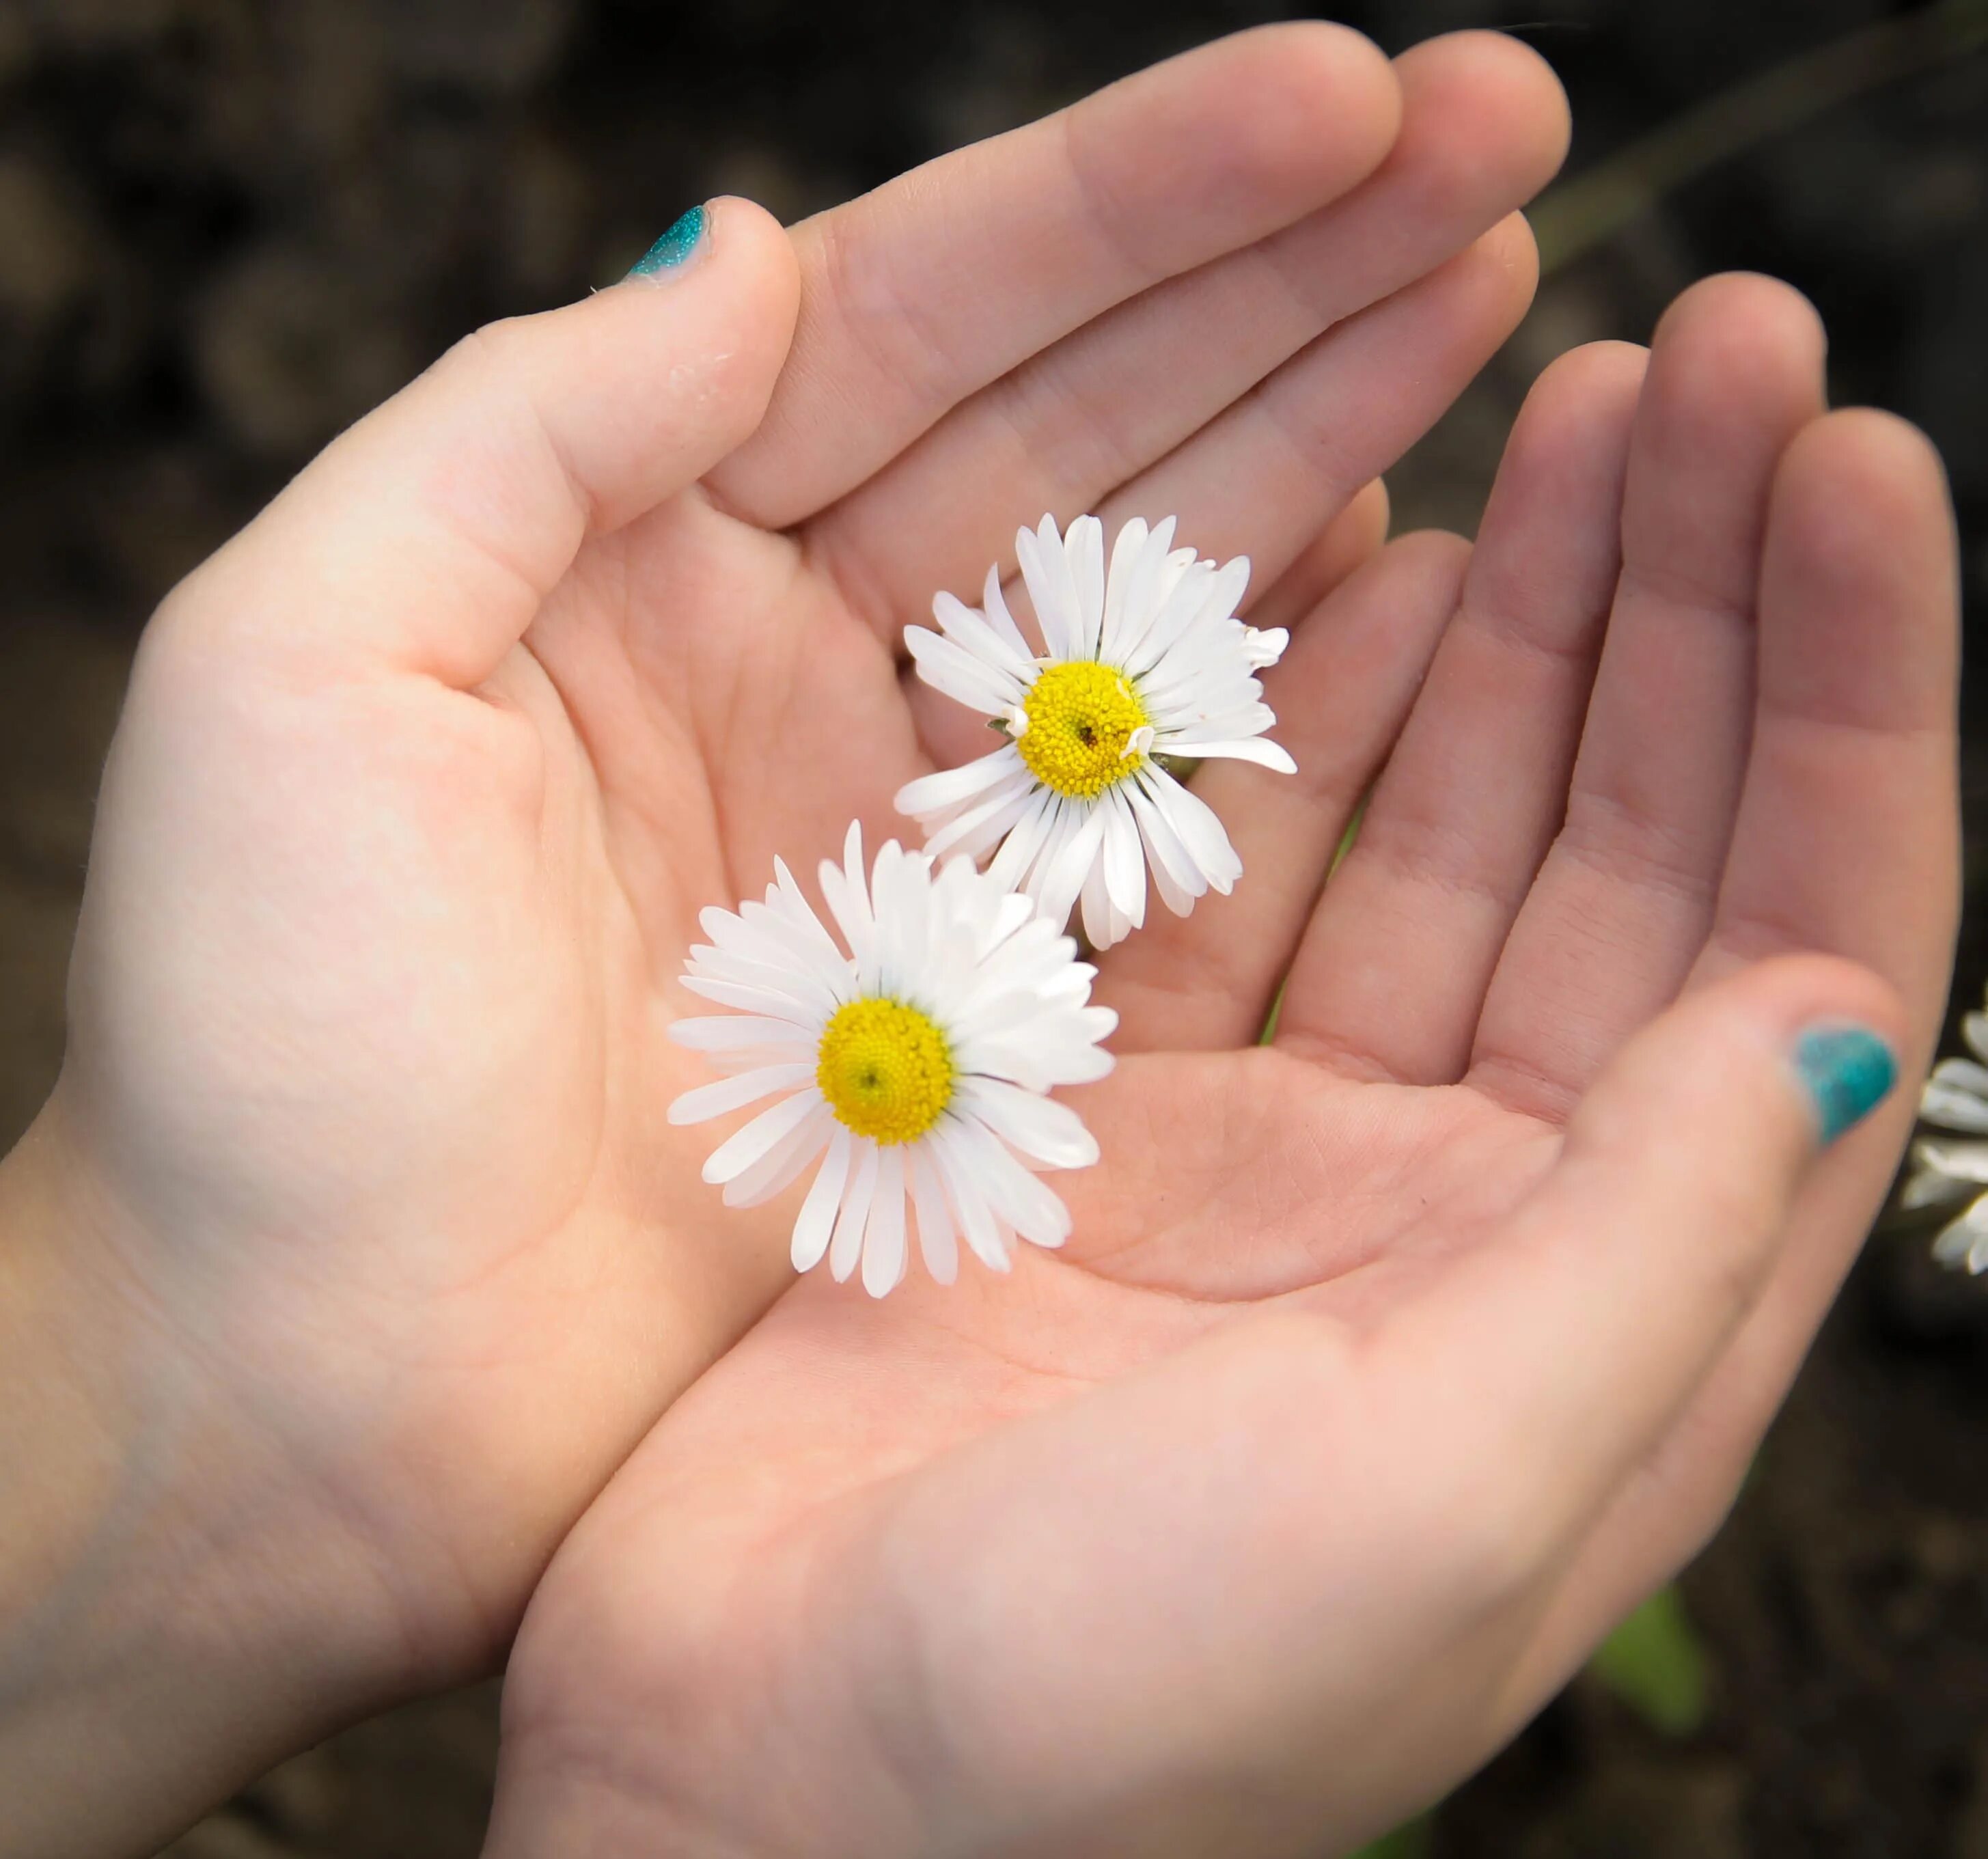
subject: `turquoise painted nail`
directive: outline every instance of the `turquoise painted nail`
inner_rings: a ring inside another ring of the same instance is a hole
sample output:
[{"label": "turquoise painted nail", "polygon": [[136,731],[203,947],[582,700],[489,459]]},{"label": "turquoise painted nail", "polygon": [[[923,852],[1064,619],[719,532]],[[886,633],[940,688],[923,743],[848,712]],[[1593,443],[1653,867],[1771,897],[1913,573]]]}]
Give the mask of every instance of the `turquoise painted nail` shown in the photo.
[{"label": "turquoise painted nail", "polygon": [[1886,1042],[1866,1029],[1850,1023],[1814,1027],[1802,1035],[1795,1050],[1796,1069],[1816,1109],[1822,1144],[1827,1145],[1861,1120],[1891,1092],[1898,1078],[1898,1061]]},{"label": "turquoise painted nail", "polygon": [[698,204],[681,215],[631,269],[630,277],[651,277],[666,273],[684,264],[703,241],[709,219],[706,208]]}]

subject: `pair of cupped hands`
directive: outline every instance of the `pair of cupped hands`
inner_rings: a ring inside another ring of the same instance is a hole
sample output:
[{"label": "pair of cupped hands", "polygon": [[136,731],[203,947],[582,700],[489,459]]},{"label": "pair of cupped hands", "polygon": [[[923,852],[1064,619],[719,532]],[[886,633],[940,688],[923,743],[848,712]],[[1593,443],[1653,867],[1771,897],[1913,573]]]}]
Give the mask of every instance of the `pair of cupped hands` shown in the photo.
[{"label": "pair of cupped hands", "polygon": [[[508,1665],[492,1856],[1300,1854],[1341,1851],[1435,1796],[1493,1752],[1716,1526],[1891,1176],[1910,1090],[1825,1151],[1791,1055],[1819,1023],[1871,1028],[1916,1076],[1941,1011],[1956,898],[1954,546],[1937,461],[1895,419],[1824,409],[1818,322],[1790,289],[1736,275],[1689,291],[1644,348],[1601,343],[1548,367],[1519,417],[1477,539],[1387,533],[1380,475],[1442,414],[1520,320],[1537,274],[1521,207],[1562,158],[1564,100],[1530,52],[1483,34],[1435,40],[1391,63],[1350,32],[1307,24],[1214,43],[787,231],[728,198],[685,263],[472,336],[336,444],[165,603],[146,634],[107,773],[73,978],[71,1049],[51,1104],[0,1176],[11,1522],[0,1605],[0,1852],[49,1857],[140,1852],[262,1766],[367,1711]],[[857,817],[877,843],[905,779],[986,748],[979,723],[908,676],[900,635],[1043,512],[1180,517],[1182,540],[1254,563],[1247,619],[1293,631],[1266,689],[1299,775],[1210,763],[1196,777],[1242,855],[1241,884],[1102,957],[1097,994],[1121,1014],[1113,1077],[1070,1095],[1102,1143],[1063,1251],[871,1300],[787,1265],[783,1212],[728,1213],[664,1107],[708,1074],[666,1039],[699,909],[759,892],[778,853],[806,873]]]}]

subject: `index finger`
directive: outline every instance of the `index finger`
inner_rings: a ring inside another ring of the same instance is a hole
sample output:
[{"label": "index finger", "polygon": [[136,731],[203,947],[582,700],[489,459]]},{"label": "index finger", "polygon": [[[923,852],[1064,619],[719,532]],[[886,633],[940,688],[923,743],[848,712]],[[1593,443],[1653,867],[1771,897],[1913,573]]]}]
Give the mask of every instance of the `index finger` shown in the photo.
[{"label": "index finger", "polygon": [[792,355],[760,431],[714,475],[713,487],[731,508],[772,529],[792,526],[857,486],[958,403],[1050,343],[1151,286],[1265,237],[1345,192],[1378,166],[1392,145],[1400,120],[1401,93],[1391,65],[1368,39],[1345,27],[1308,22],[1254,29],[1165,61],[1030,125],[945,156],[795,228],[804,303]]}]

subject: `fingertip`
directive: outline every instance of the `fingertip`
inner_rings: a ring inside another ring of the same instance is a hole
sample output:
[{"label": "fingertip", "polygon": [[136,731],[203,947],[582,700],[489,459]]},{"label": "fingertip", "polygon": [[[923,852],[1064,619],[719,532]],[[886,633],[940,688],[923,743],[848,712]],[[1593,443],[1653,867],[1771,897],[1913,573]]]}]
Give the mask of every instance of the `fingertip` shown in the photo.
[{"label": "fingertip", "polygon": [[1954,519],[1950,485],[1942,458],[1929,437],[1910,421],[1885,410],[1859,406],[1834,411],[1810,422],[1792,439],[1780,461],[1777,499],[1794,495],[1836,505],[1833,515],[1905,539],[1919,539],[1936,530],[1942,540],[1951,539]]},{"label": "fingertip", "polygon": [[1509,438],[1499,475],[1503,497],[1495,488],[1486,522],[1502,521],[1503,504],[1512,494],[1510,487],[1539,472],[1563,481],[1570,472],[1591,483],[1605,475],[1619,485],[1649,364],[1649,352],[1634,343],[1610,341],[1585,344],[1559,356],[1543,369],[1529,390]]},{"label": "fingertip", "polygon": [[1303,578],[1309,581],[1315,597],[1323,595],[1375,556],[1386,542],[1391,517],[1391,499],[1384,482],[1376,478],[1361,488],[1310,546]]},{"label": "fingertip", "polygon": [[[684,215],[620,285],[576,304],[498,327],[518,370],[539,379],[549,415],[569,432],[575,466],[593,495],[593,526],[610,531],[647,509],[684,477],[709,468],[746,439],[760,424],[793,340],[800,310],[800,270],[791,240],[773,215],[749,199],[723,195]],[[695,460],[678,460],[658,437],[674,431],[698,434]],[[693,242],[674,232],[695,215],[702,218]]]},{"label": "fingertip", "polygon": [[1818,387],[1827,341],[1821,316],[1810,300],[1792,285],[1762,273],[1726,272],[1698,281],[1682,293],[1660,317],[1652,340],[1652,352],[1675,367],[1675,356],[1689,355],[1723,371],[1780,371],[1792,363]]},{"label": "fingertip", "polygon": [[[1804,1133],[1825,1144],[1868,1115],[1893,1090],[1898,1073],[1898,1055],[1911,1046],[1910,1019],[1898,988],[1871,968],[1839,955],[1802,952],[1774,956],[1746,965],[1688,997],[1676,1016],[1676,1043],[1686,1062],[1709,1072],[1727,1066],[1743,1070],[1753,1054],[1800,1086],[1800,1100],[1817,1120]],[[1722,1047],[1726,1056],[1723,1061],[1709,1055]]]},{"label": "fingertip", "polygon": [[[1855,407],[1814,417],[1790,440],[1777,465],[1770,497],[1761,577],[1761,673],[1765,697],[1781,712],[1934,742],[1947,739],[1955,727],[1956,671],[1960,647],[1959,557],[1955,515],[1942,462],[1929,440],[1909,422],[1875,409]],[[1922,823],[1951,801],[1931,783],[1950,784],[1951,747],[1940,752],[1942,774],[1925,773],[1916,807]]]},{"label": "fingertip", "polygon": [[1523,423],[1535,404],[1587,407],[1600,403],[1617,407],[1625,401],[1631,408],[1641,389],[1649,363],[1650,351],[1643,345],[1622,340],[1608,340],[1588,343],[1564,352],[1550,361],[1537,377],[1520,417]]},{"label": "fingertip", "polygon": [[741,196],[718,196],[705,203],[709,247],[717,261],[736,268],[738,294],[749,307],[760,333],[783,346],[790,340],[799,315],[802,271],[793,242],[779,221],[760,204]]},{"label": "fingertip", "polygon": [[1230,42],[1246,46],[1299,91],[1309,93],[1315,102],[1329,96],[1335,104],[1358,104],[1386,121],[1388,142],[1398,127],[1402,103],[1401,89],[1395,64],[1369,36],[1351,25],[1320,19],[1266,23],[1236,34]]},{"label": "fingertip", "polygon": [[[1393,64],[1370,39],[1351,27],[1330,22],[1309,20],[1274,23],[1246,30],[1184,58],[1195,61],[1210,55],[1233,64],[1226,77],[1217,73],[1209,93],[1223,115],[1226,137],[1205,143],[1202,159],[1229,144],[1240,177],[1257,188],[1266,177],[1286,177],[1311,188],[1319,201],[1348,189],[1379,166],[1395,144],[1402,122],[1403,96]],[[1237,96],[1247,96],[1247,109],[1236,108]]]},{"label": "fingertip", "polygon": [[1861,1024],[1898,1049],[1905,1041],[1909,1023],[1904,1002],[1895,985],[1867,965],[1833,954],[1804,951],[1767,958],[1706,988],[1705,996],[1715,1006],[1723,1009],[1733,1002],[1744,1003],[1742,1010],[1772,1033],[1783,1045],[1791,1044],[1804,1030],[1815,1024],[1830,1022]]},{"label": "fingertip", "polygon": [[1389,542],[1381,558],[1388,563],[1388,571],[1404,576],[1422,593],[1423,604],[1454,607],[1474,549],[1469,539],[1452,532],[1433,528],[1408,532]]},{"label": "fingertip", "polygon": [[1862,1025],[1831,1019],[1814,1023],[1799,1035],[1792,1055],[1795,1072],[1814,1114],[1819,1144],[1828,1147],[1866,1118],[1891,1094],[1899,1076],[1898,1061],[1893,1046]]},{"label": "fingertip", "polygon": [[1539,279],[1538,247],[1523,213],[1515,210],[1494,225],[1450,263],[1476,272],[1488,300],[1485,306],[1487,314],[1503,323],[1505,335],[1517,327],[1531,303]]},{"label": "fingertip", "polygon": [[[1699,1178],[1692,1195],[1718,1206],[1719,1222],[1755,1233],[1764,1246],[1773,1225],[1770,1211],[1791,1193],[1821,1144],[1868,1115],[1895,1085],[1898,1054],[1910,1049],[1908,1018],[1898,991],[1869,968],[1836,955],[1800,952],[1755,961],[1692,991],[1628,1043],[1582,1101],[1567,1127],[1567,1154],[1579,1169],[1634,1157],[1653,1182],[1688,1169]],[[1834,1084],[1821,1073],[1831,1065],[1845,1075]]]},{"label": "fingertip", "polygon": [[1253,626],[1297,627],[1333,591],[1376,555],[1386,542],[1391,515],[1391,502],[1384,482],[1378,478],[1364,485],[1275,580],[1265,585],[1256,598],[1246,602],[1242,611]]},{"label": "fingertip", "polygon": [[1570,114],[1564,89],[1548,63],[1533,49],[1502,32],[1474,29],[1449,34],[1412,46],[1395,61],[1406,102],[1403,143],[1415,140],[1418,154],[1441,184],[1455,193],[1483,185],[1487,174],[1497,174],[1503,185],[1527,199],[1553,177],[1565,160],[1570,135]]},{"label": "fingertip", "polygon": [[1364,536],[1371,536],[1375,547],[1387,539],[1391,520],[1391,495],[1384,480],[1376,477],[1357,492],[1340,519]]},{"label": "fingertip", "polygon": [[1902,999],[1895,985],[1865,965],[1831,955],[1798,955],[1776,958],[1733,977],[1726,983],[1776,1045],[1784,1074],[1791,1078],[1810,1117],[1806,1130],[1814,1148],[1827,1148],[1875,1113],[1895,1092],[1901,1073],[1900,1056],[1911,1044],[1909,1019]]}]

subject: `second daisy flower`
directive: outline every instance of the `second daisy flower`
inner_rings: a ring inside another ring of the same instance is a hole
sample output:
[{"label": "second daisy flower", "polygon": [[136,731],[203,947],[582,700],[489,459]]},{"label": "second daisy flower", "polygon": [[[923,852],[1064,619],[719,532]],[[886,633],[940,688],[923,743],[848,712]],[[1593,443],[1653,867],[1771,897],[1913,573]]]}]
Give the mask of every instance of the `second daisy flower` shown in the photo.
[{"label": "second daisy flower", "polygon": [[1185,915],[1209,890],[1229,892],[1242,867],[1218,816],[1165,767],[1163,759],[1241,759],[1284,773],[1295,772],[1290,755],[1263,735],[1275,722],[1256,674],[1280,657],[1288,634],[1248,627],[1235,617],[1249,574],[1247,557],[1220,566],[1172,545],[1175,521],[1129,520],[1118,534],[1107,573],[1102,526],[1094,516],[1078,517],[1063,536],[1047,515],[1036,529],[1017,532],[1017,557],[1043,640],[1041,655],[1032,651],[1004,603],[997,570],[989,569],[979,610],[942,592],[933,603],[939,630],[908,627],[904,640],[925,681],[985,715],[1009,740],[989,756],[911,782],[896,796],[898,808],[920,821],[931,855],[995,853],[989,874],[1025,892],[1058,924],[1081,902],[1084,931],[1095,948],[1109,947],[1144,922],[1148,878],[1175,914]]}]

